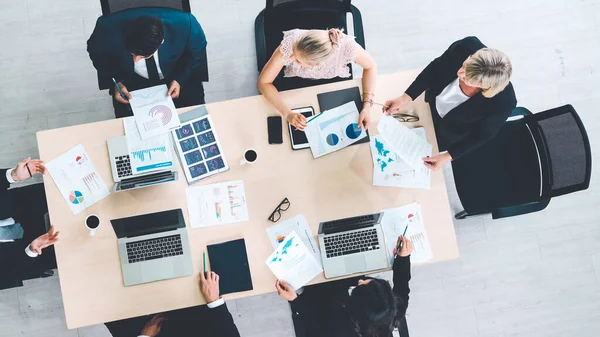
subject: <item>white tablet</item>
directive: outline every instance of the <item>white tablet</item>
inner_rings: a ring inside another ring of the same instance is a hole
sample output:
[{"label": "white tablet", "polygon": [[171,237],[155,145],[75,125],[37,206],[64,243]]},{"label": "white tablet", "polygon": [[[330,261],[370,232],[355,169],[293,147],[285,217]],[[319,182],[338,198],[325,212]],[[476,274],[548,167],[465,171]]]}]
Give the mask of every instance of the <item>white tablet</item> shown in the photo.
[{"label": "white tablet", "polygon": [[[297,150],[306,148],[310,148],[308,141],[304,131],[297,130],[294,126],[288,123],[288,128],[290,133],[290,137],[292,149]],[[308,119],[315,115],[313,107],[304,107],[300,108],[292,109],[293,112],[299,113],[303,115]]]}]

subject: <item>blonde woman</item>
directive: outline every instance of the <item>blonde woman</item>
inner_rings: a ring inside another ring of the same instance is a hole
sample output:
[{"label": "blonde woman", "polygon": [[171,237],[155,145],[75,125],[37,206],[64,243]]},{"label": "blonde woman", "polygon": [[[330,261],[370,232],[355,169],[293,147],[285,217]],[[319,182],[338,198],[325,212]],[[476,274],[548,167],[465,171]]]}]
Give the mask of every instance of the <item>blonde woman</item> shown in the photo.
[{"label": "blonde woman", "polygon": [[364,68],[362,81],[363,97],[364,106],[356,108],[361,109],[359,124],[368,129],[370,118],[370,110],[374,96],[377,75],[376,62],[355,40],[338,29],[320,30],[305,30],[295,29],[284,32],[284,37],[281,43],[263,69],[258,80],[258,88],[265,97],[284,117],[291,124],[302,131],[306,125],[306,118],[302,115],[294,112],[285,104],[273,82],[284,67],[284,77],[299,77],[309,79],[329,79],[337,77],[351,77],[349,64],[355,62]]},{"label": "blonde woman", "polygon": [[516,106],[516,99],[513,87],[510,81],[512,70],[511,62],[505,54],[497,50],[488,48],[476,37],[469,37],[454,42],[444,54],[432,61],[419,75],[403,95],[384,104],[384,112],[388,114],[398,111],[425,92],[425,100],[430,106],[440,151],[446,151],[434,156],[423,158],[425,166],[435,170],[442,166],[447,162],[458,158],[488,141],[497,133]]}]

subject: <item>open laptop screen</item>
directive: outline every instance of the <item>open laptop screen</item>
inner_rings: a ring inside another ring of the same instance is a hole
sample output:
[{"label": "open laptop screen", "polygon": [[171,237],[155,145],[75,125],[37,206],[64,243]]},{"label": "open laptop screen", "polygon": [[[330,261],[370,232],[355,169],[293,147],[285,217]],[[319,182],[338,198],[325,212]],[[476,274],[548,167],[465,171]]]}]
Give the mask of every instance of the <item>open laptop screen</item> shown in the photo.
[{"label": "open laptop screen", "polygon": [[185,223],[181,209],[175,209],[166,211],[135,216],[111,220],[111,223],[118,238],[132,237],[158,233],[173,230],[180,228],[185,228]]}]

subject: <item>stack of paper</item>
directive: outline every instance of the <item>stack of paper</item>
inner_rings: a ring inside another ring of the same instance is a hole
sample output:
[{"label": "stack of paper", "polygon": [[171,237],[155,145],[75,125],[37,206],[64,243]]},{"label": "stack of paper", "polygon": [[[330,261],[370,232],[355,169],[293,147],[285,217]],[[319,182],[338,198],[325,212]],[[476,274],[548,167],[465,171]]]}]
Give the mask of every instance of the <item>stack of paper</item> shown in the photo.
[{"label": "stack of paper", "polygon": [[314,159],[346,147],[368,136],[363,127],[358,126],[359,113],[355,103],[350,102],[336,108],[329,110],[318,115],[309,120],[304,131],[307,137]]},{"label": "stack of paper", "polygon": [[427,140],[420,137],[400,122],[391,116],[384,115],[378,124],[377,128],[381,136],[393,151],[408,165],[414,169],[420,169],[424,164],[422,158],[432,155],[432,145],[427,142]]},{"label": "stack of paper", "polygon": [[322,266],[321,258],[317,243],[310,228],[309,227],[306,218],[302,215],[296,215],[295,217],[281,222],[266,229],[267,234],[274,249],[277,249],[290,233],[296,232],[302,241],[312,254],[319,265]]},{"label": "stack of paper", "polygon": [[134,117],[128,117],[123,119],[124,126],[130,158],[132,173],[136,174],[152,172],[163,168],[173,166],[172,144],[169,133],[164,133],[146,140],[142,139],[135,121]]},{"label": "stack of paper", "polygon": [[132,97],[129,101],[142,139],[145,140],[167,132],[179,126],[180,122],[177,112],[172,99],[168,94],[168,89],[166,85],[159,85],[153,87],[132,91],[130,93]]},{"label": "stack of paper", "polygon": [[188,212],[192,228],[204,227],[208,226],[229,224],[249,220],[246,201],[244,185],[243,181],[233,181],[187,188],[186,192],[188,207]]},{"label": "stack of paper", "polygon": [[265,262],[277,278],[287,283],[295,290],[299,289],[305,285],[316,276],[323,272],[322,266],[317,261],[304,243],[294,231],[285,238],[274,252]]},{"label": "stack of paper", "polygon": [[60,192],[74,214],[78,214],[90,206],[110,195],[110,191],[101,178],[99,174],[85,150],[83,146],[80,144],[53,160],[48,162],[46,166],[57,186]]},{"label": "stack of paper", "polygon": [[411,255],[411,262],[415,263],[419,263],[427,261],[433,257],[429,240],[425,229],[420,204],[413,203],[408,205],[396,208],[382,210],[384,215],[381,221],[385,241],[390,260],[390,265],[392,265],[394,259],[393,250],[397,243],[398,237],[401,236],[406,228],[406,237],[414,244],[414,251]]}]

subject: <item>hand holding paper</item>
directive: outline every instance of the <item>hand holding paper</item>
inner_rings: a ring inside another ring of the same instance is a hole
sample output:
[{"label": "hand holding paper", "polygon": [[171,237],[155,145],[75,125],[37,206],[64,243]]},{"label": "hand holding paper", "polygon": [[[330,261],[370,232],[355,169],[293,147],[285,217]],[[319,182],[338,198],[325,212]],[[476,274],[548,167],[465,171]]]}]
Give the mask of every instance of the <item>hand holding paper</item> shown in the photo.
[{"label": "hand holding paper", "polygon": [[414,133],[408,128],[391,116],[384,115],[381,119],[378,125],[378,129],[381,135],[399,157],[414,169],[419,169],[424,165],[422,158],[432,155],[432,145],[427,142]]}]

